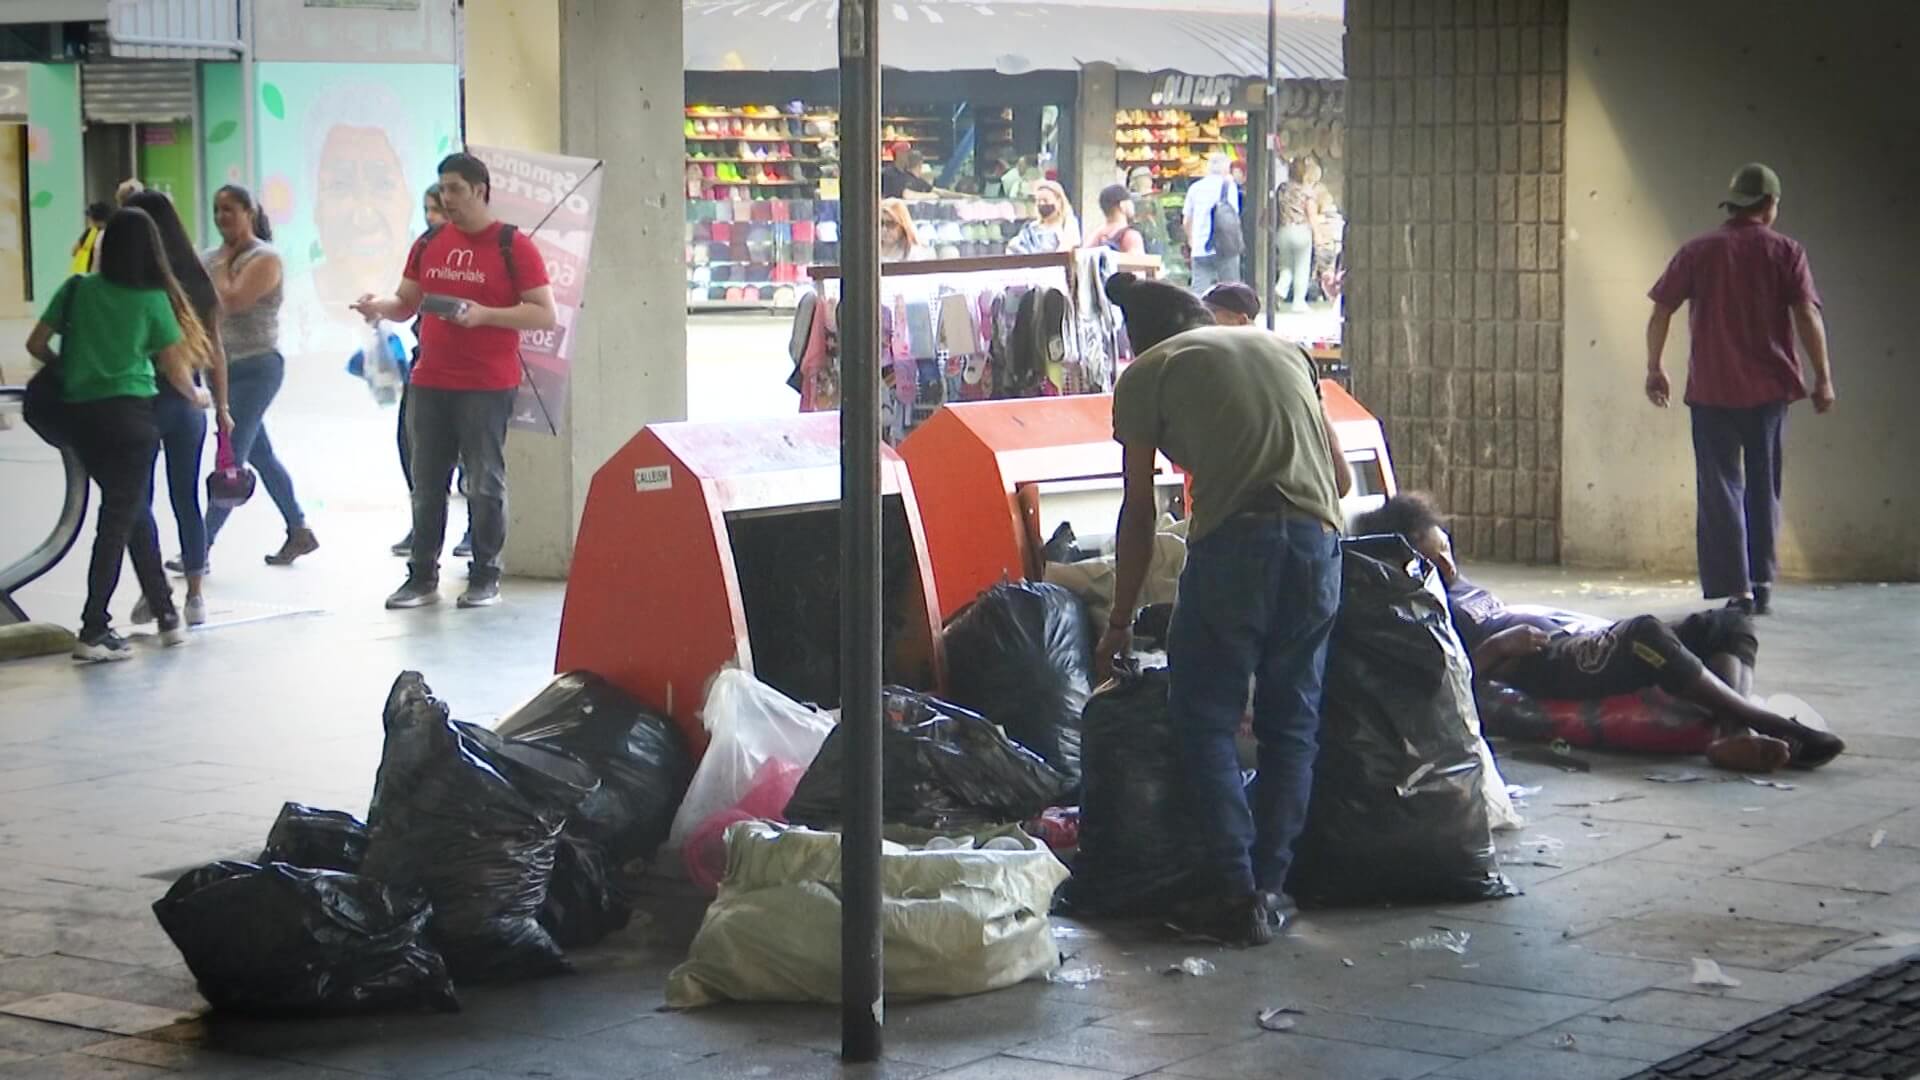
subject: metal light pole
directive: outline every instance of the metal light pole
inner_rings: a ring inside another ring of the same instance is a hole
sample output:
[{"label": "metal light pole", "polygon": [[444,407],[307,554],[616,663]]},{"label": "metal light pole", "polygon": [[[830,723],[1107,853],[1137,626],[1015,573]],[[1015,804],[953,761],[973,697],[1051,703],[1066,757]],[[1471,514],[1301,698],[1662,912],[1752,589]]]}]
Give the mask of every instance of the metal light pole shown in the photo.
[{"label": "metal light pole", "polygon": [[882,772],[881,739],[881,536],[879,367],[880,305],[879,197],[880,73],[877,0],[839,0],[841,229],[842,294],[840,308],[841,430],[840,584],[841,725],[847,749],[843,797],[845,819],[842,840],[842,1057],[849,1062],[875,1062],[882,1052],[883,974],[880,867]]},{"label": "metal light pole", "polygon": [[1272,201],[1278,170],[1278,135],[1281,129],[1277,54],[1278,38],[1277,0],[1267,0],[1267,59],[1262,147],[1263,161],[1266,165],[1266,187],[1261,234],[1265,257],[1257,262],[1263,269],[1261,307],[1265,314],[1266,328],[1271,331],[1276,326],[1277,288],[1279,269],[1277,264],[1278,208]]}]

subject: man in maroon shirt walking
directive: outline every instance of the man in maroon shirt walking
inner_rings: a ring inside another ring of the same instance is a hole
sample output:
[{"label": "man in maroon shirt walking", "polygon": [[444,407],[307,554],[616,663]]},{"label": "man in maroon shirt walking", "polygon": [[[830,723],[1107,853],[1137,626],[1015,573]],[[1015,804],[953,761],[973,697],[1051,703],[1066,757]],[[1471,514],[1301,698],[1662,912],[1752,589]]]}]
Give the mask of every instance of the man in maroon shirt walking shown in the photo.
[{"label": "man in maroon shirt walking", "polygon": [[1767,615],[1776,573],[1785,419],[1790,403],[1810,396],[1794,346],[1796,332],[1815,373],[1811,398],[1817,413],[1826,413],[1836,401],[1820,301],[1803,246],[1773,229],[1781,194],[1780,180],[1771,168],[1754,162],[1739,169],[1722,204],[1730,216],[1723,226],[1684,243],[1649,293],[1654,309],[1647,328],[1648,367],[1644,391],[1655,407],[1668,407],[1671,387],[1661,363],[1672,317],[1682,303],[1690,303],[1691,354],[1684,402],[1690,409],[1696,461],[1698,563],[1705,598],[1729,598],[1729,607]]}]

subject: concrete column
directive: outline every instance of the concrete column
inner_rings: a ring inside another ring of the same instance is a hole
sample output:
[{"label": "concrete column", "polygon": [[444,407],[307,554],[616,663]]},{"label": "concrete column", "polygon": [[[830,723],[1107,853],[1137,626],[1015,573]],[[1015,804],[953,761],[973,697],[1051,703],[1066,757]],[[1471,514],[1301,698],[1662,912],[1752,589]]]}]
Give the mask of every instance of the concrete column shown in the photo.
[{"label": "concrete column", "polygon": [[1105,219],[1098,206],[1099,191],[1120,179],[1115,161],[1115,123],[1118,100],[1116,70],[1111,64],[1095,63],[1081,69],[1074,124],[1074,176],[1078,190],[1068,193],[1078,207],[1083,228],[1092,229]]},{"label": "concrete column", "polygon": [[558,436],[515,431],[509,439],[510,519],[506,563],[511,574],[564,578],[572,558],[573,540],[593,474],[608,457],[648,422],[684,419],[687,407],[684,251],[682,14],[680,4],[630,3],[625,0],[491,0],[467,7],[468,130],[473,142],[553,151],[604,160],[605,176],[582,323],[572,352],[567,419]]}]

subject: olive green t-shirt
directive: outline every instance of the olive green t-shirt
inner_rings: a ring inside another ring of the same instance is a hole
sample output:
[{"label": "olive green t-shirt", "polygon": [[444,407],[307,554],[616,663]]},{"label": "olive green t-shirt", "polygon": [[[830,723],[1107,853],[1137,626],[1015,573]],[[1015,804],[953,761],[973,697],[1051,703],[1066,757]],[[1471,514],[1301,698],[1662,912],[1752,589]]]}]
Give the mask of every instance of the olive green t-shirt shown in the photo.
[{"label": "olive green t-shirt", "polygon": [[59,330],[66,323],[58,345],[64,401],[79,403],[114,397],[152,397],[157,393],[153,356],[179,341],[183,335],[165,290],[130,288],[115,284],[95,273],[68,279],[49,302],[40,321]]},{"label": "olive green t-shirt", "polygon": [[1277,510],[1291,508],[1340,530],[1343,523],[1317,379],[1311,359],[1295,345],[1263,329],[1251,327],[1206,327],[1177,334],[1142,354],[1120,378],[1113,396],[1114,436],[1125,445],[1154,447],[1192,476],[1193,515],[1189,538],[1196,541],[1236,513],[1250,509]]}]

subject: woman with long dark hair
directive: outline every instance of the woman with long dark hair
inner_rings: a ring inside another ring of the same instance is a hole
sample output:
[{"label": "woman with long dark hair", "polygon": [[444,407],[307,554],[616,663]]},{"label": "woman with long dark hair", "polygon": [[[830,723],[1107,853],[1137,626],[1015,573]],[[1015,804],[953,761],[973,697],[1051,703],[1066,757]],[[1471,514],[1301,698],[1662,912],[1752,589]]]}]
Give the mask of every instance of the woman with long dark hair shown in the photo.
[{"label": "woman with long dark hair", "polygon": [[[214,199],[215,224],[223,243],[205,256],[205,263],[222,307],[219,330],[227,355],[234,427],[230,445],[237,461],[253,466],[284,520],[288,536],[278,551],[265,557],[269,565],[284,566],[319,548],[295,494],[292,478],[278,459],[264,426],[264,415],[284,382],[285,360],[278,347],[278,316],[283,294],[282,258],[269,244],[273,233],[267,216],[247,188],[231,184],[219,188]],[[216,505],[207,514],[208,547],[212,546],[230,511]]]},{"label": "woman with long dark hair", "polygon": [[[201,468],[207,428],[206,412],[163,382],[154,401],[154,416],[165,464],[168,491],[181,547],[179,559],[188,585],[183,611],[187,626],[200,626],[207,617],[202,585],[207,568],[208,535],[200,500]],[[207,373],[220,431],[230,434],[234,426],[229,407],[227,365],[218,332],[219,299],[170,197],[152,188],[129,196],[125,205],[146,212],[159,231],[166,262],[212,343],[212,363]],[[155,613],[144,597],[131,614],[134,624],[153,622]]]},{"label": "woman with long dark hair", "polygon": [[70,278],[56,293],[27,339],[26,350],[43,363],[59,365],[65,429],[101,496],[80,635],[72,656],[90,662],[130,659],[132,649],[111,628],[108,606],[117,587],[123,560],[130,556],[165,645],[185,644],[185,628],[165,578],[151,506],[152,476],[160,440],[153,414],[157,372],[185,399],[204,409],[211,397],[195,383],[194,371],[210,364],[212,348],[186,296],[168,268],[158,230],[145,211],[123,208],[112,215],[101,238],[97,273]]}]

